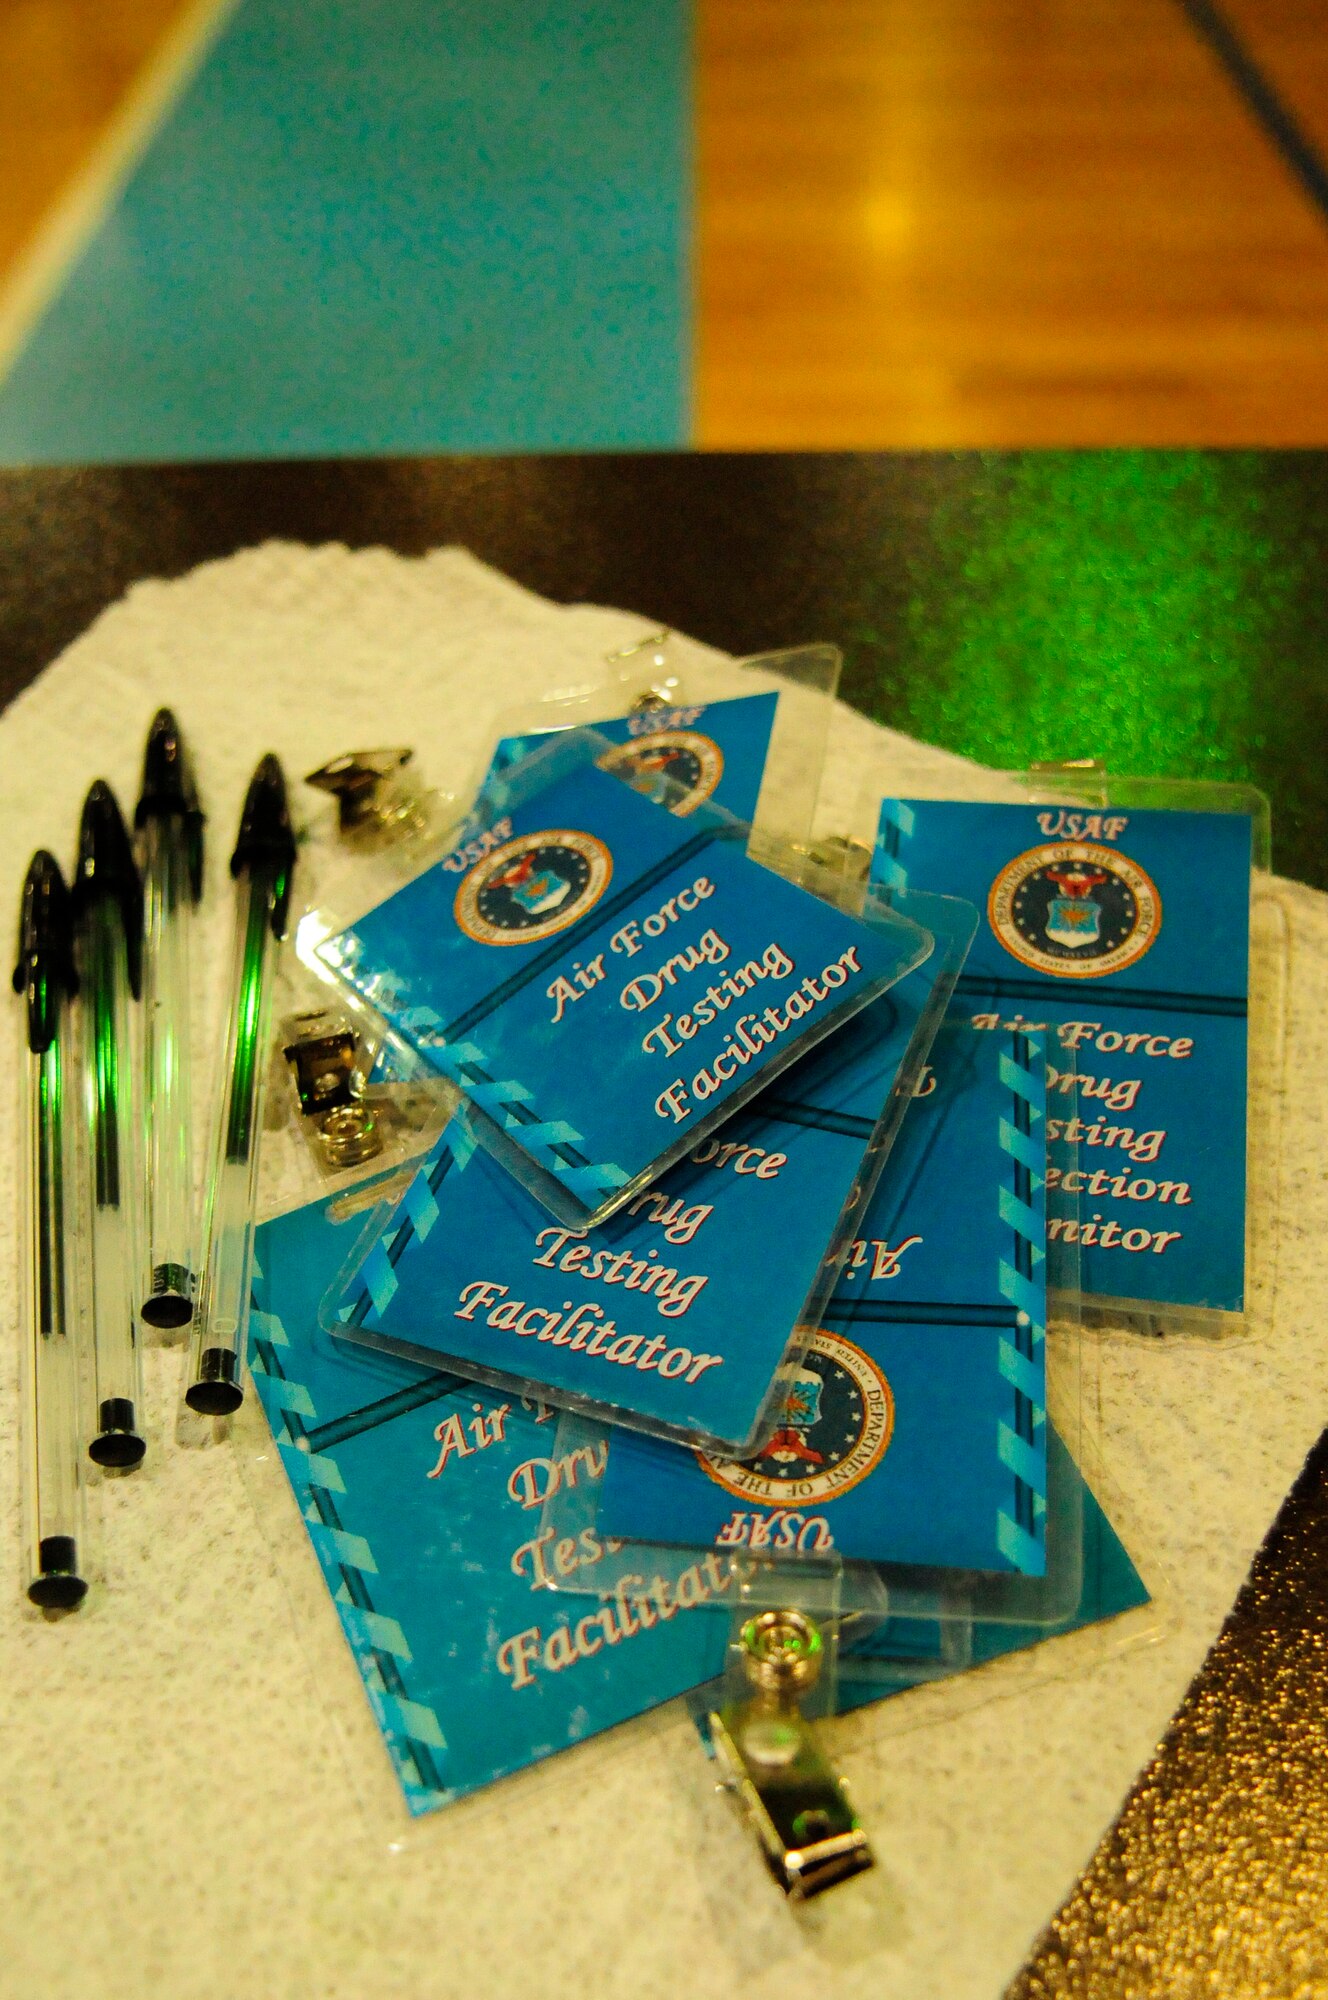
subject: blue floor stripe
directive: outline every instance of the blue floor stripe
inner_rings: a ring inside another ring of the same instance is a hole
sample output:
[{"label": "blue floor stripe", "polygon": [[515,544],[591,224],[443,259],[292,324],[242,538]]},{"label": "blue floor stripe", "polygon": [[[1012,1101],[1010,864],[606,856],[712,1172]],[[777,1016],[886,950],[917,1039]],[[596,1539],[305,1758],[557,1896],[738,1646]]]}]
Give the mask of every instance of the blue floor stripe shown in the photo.
[{"label": "blue floor stripe", "polygon": [[243,0],[0,386],[0,462],[69,462],[351,453],[675,446],[688,438],[690,129],[689,0]]},{"label": "blue floor stripe", "polygon": [[1179,0],[1193,27],[1220,61],[1228,77],[1298,180],[1324,220],[1328,221],[1328,164],[1270,80],[1266,77],[1214,0]]}]

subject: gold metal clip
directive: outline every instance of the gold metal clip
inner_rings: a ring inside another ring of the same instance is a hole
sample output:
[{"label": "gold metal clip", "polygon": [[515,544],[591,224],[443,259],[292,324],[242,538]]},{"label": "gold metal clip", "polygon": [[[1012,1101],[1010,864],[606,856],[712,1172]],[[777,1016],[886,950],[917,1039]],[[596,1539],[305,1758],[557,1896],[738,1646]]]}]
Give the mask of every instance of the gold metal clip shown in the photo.
[{"label": "gold metal clip", "polygon": [[744,1671],[752,1692],[744,1699],[729,1701],[709,1715],[710,1738],[726,1785],[754,1829],[769,1870],[790,1900],[806,1900],[875,1865],[873,1854],[838,1777],[821,1750],[800,1705],[820,1677],[824,1649],[820,1629],[803,1612],[788,1608],[764,1610],[744,1623],[739,1640]]},{"label": "gold metal clip", "polygon": [[286,1025],[294,1038],[283,1046],[302,1116],[308,1123],[314,1145],[328,1167],[335,1171],[363,1163],[382,1152],[383,1138],[373,1108],[364,1100],[357,1062],[360,1053],[359,1038],[348,1022],[336,1014],[315,1014],[296,1017]]},{"label": "gold metal clip", "polygon": [[422,830],[427,820],[424,795],[414,771],[407,772],[415,753],[406,746],[344,753],[307,775],[305,782],[337,798],[340,834],[359,844],[377,845]]}]

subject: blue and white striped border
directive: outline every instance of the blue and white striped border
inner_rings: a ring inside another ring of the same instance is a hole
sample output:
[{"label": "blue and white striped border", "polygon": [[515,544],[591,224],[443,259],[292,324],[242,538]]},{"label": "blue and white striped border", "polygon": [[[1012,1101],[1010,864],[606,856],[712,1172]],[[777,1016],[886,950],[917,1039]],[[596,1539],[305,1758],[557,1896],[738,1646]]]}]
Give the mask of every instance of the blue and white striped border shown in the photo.
[{"label": "blue and white striped border", "polygon": [[255,1294],[251,1308],[249,1364],[265,1415],[412,1814],[448,1803],[454,1795],[444,1778],[448,1743],[435,1709],[410,1697],[407,1671],[413,1660],[401,1623],[375,1608],[373,1580],[378,1571],[370,1542],[347,1526],[345,1482],[333,1455],[311,1453],[306,1438],[317,1427],[318,1413],[308,1389],[288,1372],[289,1338],[278,1315],[262,1310]]},{"label": "blue and white striped border", "polygon": [[903,800],[887,798],[882,801],[870,880],[892,892],[905,892],[908,887],[908,873],[901,856],[902,844],[914,833],[915,813]]},{"label": "blue and white striped border", "polygon": [[1027,1062],[1020,1061],[1014,1049],[1001,1051],[998,1075],[1016,1102],[1015,1117],[1001,1117],[998,1140],[1014,1171],[1014,1185],[1002,1182],[998,1191],[999,1214],[1014,1236],[1013,1256],[999,1260],[999,1291],[1016,1309],[1018,1328],[1014,1339],[1001,1336],[998,1369],[1015,1393],[1020,1414],[1026,1413],[1032,1441],[1003,1419],[998,1424],[998,1455],[1016,1482],[1016,1513],[999,1510],[996,1543],[1007,1560],[1024,1573],[1041,1573],[1045,1559],[1046,1463],[1045,1353],[1046,1213],[1019,1193],[1023,1181],[1031,1198],[1045,1187],[1046,1156],[1043,1072],[1046,1058],[1040,1038],[1021,1035],[1018,1039],[1029,1052]]}]

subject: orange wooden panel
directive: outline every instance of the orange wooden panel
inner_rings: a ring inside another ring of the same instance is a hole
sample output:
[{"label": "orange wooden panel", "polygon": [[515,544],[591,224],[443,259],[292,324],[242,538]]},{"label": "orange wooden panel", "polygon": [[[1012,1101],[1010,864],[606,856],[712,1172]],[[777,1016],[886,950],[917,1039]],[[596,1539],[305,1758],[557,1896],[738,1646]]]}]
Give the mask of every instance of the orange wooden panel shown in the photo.
[{"label": "orange wooden panel", "polygon": [[1244,44],[1245,48],[1278,92],[1320,154],[1328,160],[1328,9],[1322,0],[1223,0],[1223,13]]},{"label": "orange wooden panel", "polygon": [[699,0],[696,438],[707,447],[1235,443],[1328,441],[1328,233],[1175,5],[1139,0]]},{"label": "orange wooden panel", "polygon": [[185,12],[184,0],[0,0],[0,280],[70,179],[83,165],[139,72],[174,22]]}]

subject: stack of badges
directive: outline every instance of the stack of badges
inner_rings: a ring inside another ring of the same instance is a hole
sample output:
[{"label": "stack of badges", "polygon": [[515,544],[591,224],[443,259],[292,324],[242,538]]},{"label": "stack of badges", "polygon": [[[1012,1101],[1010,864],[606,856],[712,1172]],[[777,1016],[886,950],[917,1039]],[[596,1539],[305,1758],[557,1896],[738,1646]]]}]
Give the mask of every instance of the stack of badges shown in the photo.
[{"label": "stack of badges", "polygon": [[712,1741],[748,1709],[732,1689],[734,1616],[819,1619],[828,1635],[814,1713],[852,1708],[1017,1652],[1039,1671],[1057,1636],[1093,1626],[1110,1646],[1147,1631],[1150,1599],[1103,1464],[1091,1316],[1229,1326],[1246,1301],[1243,1186],[1249,871],[1265,837],[1256,816],[1206,795],[1196,812],[1150,795],[1088,811],[1008,782],[994,805],[872,797],[871,875],[811,832],[838,657],[819,647],[742,664],[680,660],[661,637],[600,682],[499,719],[471,807],[393,812],[400,836],[347,860],[324,829],[299,950],[324,1006],[334,992],[351,1101],[417,1091],[427,1104],[392,1155],[325,1166],[317,1194],[260,1227],[251,1362],[262,1408],[410,1810],[421,1814],[684,1692],[716,1684],[698,1702]]}]

